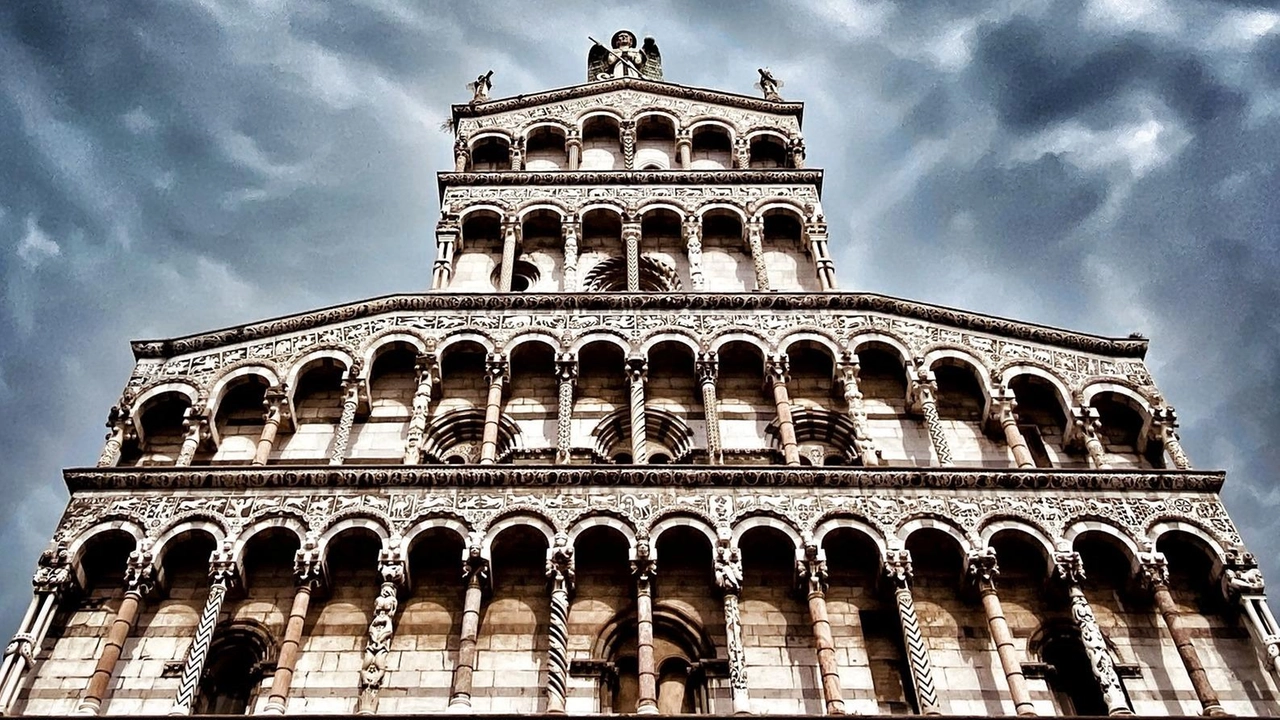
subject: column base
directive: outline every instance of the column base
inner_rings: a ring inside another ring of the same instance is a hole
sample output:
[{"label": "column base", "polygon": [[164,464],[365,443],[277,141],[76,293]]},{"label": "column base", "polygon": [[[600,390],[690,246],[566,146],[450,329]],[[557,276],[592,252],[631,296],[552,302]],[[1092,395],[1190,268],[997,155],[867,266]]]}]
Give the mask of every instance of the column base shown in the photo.
[{"label": "column base", "polygon": [[281,715],[285,714],[285,707],[282,703],[276,702],[268,702],[264,707],[261,714],[266,715]]},{"label": "column base", "polygon": [[1226,717],[1231,715],[1221,705],[1213,704],[1204,708],[1201,714],[1210,717]]},{"label": "column base", "polygon": [[456,696],[451,698],[446,709],[447,713],[461,714],[472,712],[472,708],[470,696]]},{"label": "column base", "polygon": [[182,704],[175,704],[168,714],[170,716],[187,716],[191,714],[191,709],[188,705]]},{"label": "column base", "polygon": [[636,714],[639,715],[658,715],[659,711],[655,702],[648,702],[637,707]]},{"label": "column base", "polygon": [[96,716],[100,714],[102,701],[99,699],[88,699],[80,701],[74,712],[75,715],[86,716]]}]

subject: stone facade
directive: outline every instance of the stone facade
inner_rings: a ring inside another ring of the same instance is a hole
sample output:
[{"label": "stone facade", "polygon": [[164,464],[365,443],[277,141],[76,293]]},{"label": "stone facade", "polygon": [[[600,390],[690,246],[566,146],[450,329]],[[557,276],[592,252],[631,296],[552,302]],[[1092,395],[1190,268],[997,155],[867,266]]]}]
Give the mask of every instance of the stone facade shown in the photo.
[{"label": "stone facade", "polygon": [[441,211],[430,293],[390,296],[184,338],[133,343],[137,364],[115,409],[98,467],[65,471],[72,498],[36,573],[33,602],[0,667],[0,711],[16,714],[380,714],[473,713],[1137,715],[1276,714],[1280,639],[1256,565],[1218,499],[1223,473],[1193,470],[1176,436],[1177,419],[1144,366],[1145,340],[1103,338],[836,288],[821,201],[822,171],[806,168],[800,104],[733,95],[663,83],[657,43],[613,36],[640,68],[593,50],[594,82],[545,93],[488,100],[489,76],[477,80],[475,102],[454,107],[455,168],[440,175]]}]

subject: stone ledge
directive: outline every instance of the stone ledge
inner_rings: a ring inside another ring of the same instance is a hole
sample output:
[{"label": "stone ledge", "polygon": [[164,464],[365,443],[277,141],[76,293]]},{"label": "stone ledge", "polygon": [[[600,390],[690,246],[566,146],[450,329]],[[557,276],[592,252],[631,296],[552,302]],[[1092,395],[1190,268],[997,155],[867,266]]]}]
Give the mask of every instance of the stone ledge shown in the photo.
[{"label": "stone ledge", "polygon": [[247,466],[120,468],[74,468],[64,470],[64,480],[70,492],[134,489],[194,489],[316,487],[650,487],[779,487],[814,488],[983,490],[988,489],[1218,493],[1225,479],[1225,471],[1026,470],[979,468],[887,468],[672,466],[547,466],[369,465],[340,467],[271,465],[264,467]]},{"label": "stone ledge", "polygon": [[439,195],[443,198],[445,188],[460,186],[593,185],[619,185],[623,186],[646,185],[767,185],[786,184],[813,185],[821,192],[824,172],[820,169],[777,168],[768,170],[756,169],[726,169],[717,170],[664,170],[642,171],[618,170],[576,170],[518,171],[505,170],[478,172],[462,172],[442,171],[437,173]]},{"label": "stone ledge", "polygon": [[[533,716],[541,716],[557,718],[576,717],[617,719],[619,715],[591,714],[552,715],[545,713],[436,713],[390,714],[377,713],[377,717],[392,720],[407,720],[429,717],[451,720],[474,718],[486,720],[520,720]],[[353,713],[323,714],[289,713],[280,717],[295,718],[303,720],[336,720],[344,718],[367,718]],[[1202,716],[1163,715],[1159,716],[1129,715],[1125,720],[1203,720]],[[823,716],[819,715],[782,714],[770,714],[766,716],[772,720],[799,720]],[[744,717],[727,714],[698,714],[698,718],[709,720],[729,720]],[[946,715],[949,720],[990,720],[991,716]],[[168,715],[129,715],[140,720],[172,720]],[[901,720],[902,715],[859,715],[858,717],[888,720]],[[193,715],[184,717],[198,718],[221,719],[226,715]],[[84,718],[76,715],[40,715],[44,718]],[[1051,716],[1058,718],[1084,718],[1084,716]],[[1242,718],[1251,716],[1232,716]]]}]

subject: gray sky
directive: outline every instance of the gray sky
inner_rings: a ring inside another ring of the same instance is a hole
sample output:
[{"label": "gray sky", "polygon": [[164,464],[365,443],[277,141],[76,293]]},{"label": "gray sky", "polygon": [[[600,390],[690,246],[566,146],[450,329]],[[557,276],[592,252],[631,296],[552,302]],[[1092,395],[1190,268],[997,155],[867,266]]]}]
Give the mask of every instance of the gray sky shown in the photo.
[{"label": "gray sky", "polygon": [[12,0],[0,4],[0,441],[0,631],[11,633],[31,593],[28,578],[66,500],[59,469],[93,464],[102,443],[103,423],[131,368],[130,339],[175,336],[377,295],[427,289],[438,202],[433,173],[451,167],[450,137],[436,129],[452,102],[467,101],[466,81],[493,68],[496,98],[582,82],[589,35],[604,39],[621,27],[657,37],[668,81],[750,94],[759,66],[771,66],[788,100],[804,101],[808,164],[826,169],[825,204],[842,288],[883,293],[1096,333],[1151,336],[1150,367],[1183,421],[1183,441],[1196,467],[1228,469],[1225,502],[1270,577],[1280,579],[1280,494],[1275,486],[1277,407],[1277,258],[1280,127],[1280,17],[1270,0],[1009,0],[823,0],[809,4],[643,2],[604,9],[593,3],[485,2],[434,6],[405,0],[364,0],[346,3]]}]

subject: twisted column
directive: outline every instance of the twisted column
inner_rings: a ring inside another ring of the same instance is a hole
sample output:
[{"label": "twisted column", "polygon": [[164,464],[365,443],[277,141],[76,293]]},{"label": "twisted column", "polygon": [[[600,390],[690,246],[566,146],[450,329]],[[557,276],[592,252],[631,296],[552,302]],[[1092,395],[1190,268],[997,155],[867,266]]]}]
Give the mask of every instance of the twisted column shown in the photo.
[{"label": "twisted column", "polygon": [[990,633],[1003,669],[1016,713],[1021,716],[1032,716],[1036,715],[1020,660],[998,596],[994,581],[999,572],[996,554],[993,548],[988,547],[983,550],[970,552],[968,558],[968,578],[978,589],[986,616]]},{"label": "twisted column", "polygon": [[230,551],[231,547],[227,544],[212,554],[209,567],[210,589],[191,644],[187,652],[174,704],[169,715],[190,715],[216,629],[217,623],[226,594],[232,586],[239,582],[239,573]]},{"label": "twisted column", "polygon": [[681,170],[691,170],[692,135],[690,130],[686,128],[681,128],[677,130],[676,143],[676,148]]},{"label": "twisted column", "polygon": [[349,448],[351,431],[353,426],[360,398],[360,385],[356,375],[356,370],[354,367],[342,386],[343,392],[342,407],[338,425],[335,430],[335,435],[329,465],[340,465],[344,463]]},{"label": "twisted column", "polygon": [[1112,465],[1108,463],[1104,447],[1098,436],[1101,426],[1097,410],[1091,407],[1072,407],[1072,415],[1073,441],[1078,445],[1082,444],[1094,468],[1099,469],[1110,469]]},{"label": "twisted column", "polygon": [[580,131],[575,128],[569,130],[566,137],[567,162],[569,171],[578,171],[580,164],[582,149],[582,141]]},{"label": "twisted column", "polygon": [[184,438],[174,466],[186,467],[191,465],[198,450],[205,438],[209,436],[209,422],[207,414],[190,405],[185,411],[183,420]]},{"label": "twisted column", "polygon": [[269,388],[264,395],[263,405],[264,411],[264,425],[255,449],[254,457],[251,464],[257,466],[262,466],[267,464],[273,449],[280,425],[288,417],[287,391],[285,385],[281,385]]},{"label": "twisted column", "polygon": [[937,383],[933,371],[920,365],[913,373],[909,372],[908,379],[909,383],[908,402],[912,409],[923,416],[924,424],[940,466],[946,467],[954,464],[950,447],[939,417],[936,404]]},{"label": "twisted column", "polygon": [[502,225],[503,242],[498,290],[505,293],[511,291],[515,260],[520,233],[520,225],[517,219],[511,218],[505,218]]},{"label": "twisted column", "polygon": [[1280,627],[1272,613],[1265,597],[1265,583],[1254,555],[1240,546],[1227,550],[1222,579],[1224,595],[1237,605],[1248,620],[1248,627],[1260,654],[1271,672],[1280,680]]},{"label": "twisted column", "polygon": [[1079,552],[1063,551],[1054,554],[1055,574],[1065,585],[1069,596],[1072,620],[1077,629],[1092,671],[1101,691],[1109,715],[1132,715],[1114,665],[1114,661],[1106,647],[1105,640],[1088,601],[1079,585],[1085,578],[1084,571]]},{"label": "twisted column", "polygon": [[636,292],[640,291],[639,278],[641,223],[628,220],[622,224],[622,237],[625,249],[627,288],[627,292]]},{"label": "twisted column", "polygon": [[466,713],[471,712],[471,701],[473,676],[476,661],[480,611],[484,593],[489,586],[490,576],[488,559],[482,556],[482,536],[474,532],[469,540],[469,546],[466,551],[463,576],[466,584],[457,663],[454,669],[448,711]]},{"label": "twisted column", "polygon": [[568,292],[578,292],[577,271],[579,248],[579,227],[577,222],[570,220],[564,220],[561,225],[563,244],[564,267],[563,280],[563,291]]},{"label": "twisted column", "polygon": [[853,438],[854,445],[853,449],[864,467],[873,467],[881,464],[880,452],[876,447],[870,431],[869,423],[858,381],[860,366],[857,356],[852,353],[845,353],[837,367],[837,381],[840,385],[847,407],[847,412],[854,429]]},{"label": "twisted column", "polygon": [[506,357],[499,353],[490,353],[486,360],[486,378],[488,389],[485,418],[482,439],[480,464],[492,464],[496,462],[499,425],[502,409],[502,397],[508,378],[509,366]]},{"label": "twisted column", "polygon": [[567,536],[562,533],[557,533],[552,547],[548,549],[546,576],[550,582],[551,594],[550,610],[547,691],[547,714],[564,714],[568,674],[567,621],[570,594],[573,590],[575,579],[573,548],[567,544]]},{"label": "twisted column", "polygon": [[1153,552],[1139,553],[1139,578],[1144,588],[1151,592],[1157,608],[1163,619],[1202,707],[1204,716],[1227,716],[1207,676],[1187,628],[1181,623],[1180,614],[1169,587],[1169,574],[1167,561],[1163,553]]},{"label": "twisted column", "polygon": [[624,161],[624,166],[626,170],[635,170],[636,142],[636,122],[633,120],[625,120],[620,123],[620,143]]},{"label": "twisted column", "polygon": [[432,290],[439,290],[446,289],[451,281],[454,253],[460,233],[460,227],[456,217],[452,215],[445,215],[438,222],[436,232],[436,258],[433,265]]},{"label": "twisted column", "polygon": [[789,358],[783,354],[777,354],[769,357],[766,362],[766,383],[770,385],[774,400],[785,465],[800,465],[799,451],[792,414],[787,384],[789,380]]},{"label": "twisted column", "polygon": [[631,570],[636,586],[637,616],[637,653],[638,685],[637,714],[648,715],[658,714],[657,699],[657,670],[655,666],[652,599],[652,582],[656,569],[656,562],[652,557],[650,544],[647,539],[640,539],[631,554]]},{"label": "twisted column", "polygon": [[412,402],[412,410],[406,433],[406,441],[403,460],[404,464],[418,464],[422,462],[422,444],[425,438],[429,416],[431,400],[438,374],[438,359],[434,352],[418,354],[415,365],[417,383]]},{"label": "twisted column", "polygon": [[645,384],[647,377],[647,362],[644,357],[632,356],[627,359],[626,369],[629,386],[629,403],[632,449],[632,463],[643,464],[647,463],[647,433],[645,407]]},{"label": "twisted column", "polygon": [[686,244],[687,257],[689,263],[691,284],[694,291],[705,291],[705,278],[702,261],[701,218],[694,216],[690,216],[683,221],[682,228]]},{"label": "twisted column", "polygon": [[701,352],[695,364],[695,370],[699,380],[704,410],[708,456],[710,464],[720,464],[724,461],[719,423],[718,404],[716,383],[718,375],[718,359],[715,352]]},{"label": "twisted column", "polygon": [[379,573],[382,579],[378,596],[374,603],[374,616],[368,628],[359,686],[359,693],[356,708],[356,715],[372,715],[376,713],[379,693],[387,672],[387,659],[395,630],[394,620],[398,607],[398,596],[407,586],[406,563],[397,538],[395,543],[381,550],[379,560]]},{"label": "twisted column", "polygon": [[141,606],[146,596],[155,589],[156,573],[149,541],[144,540],[128,557],[125,573],[125,593],[91,677],[75,711],[76,715],[98,715],[108,690],[110,678],[122,652],[123,645],[131,635]]},{"label": "twisted column", "polygon": [[287,700],[300,651],[300,646],[311,597],[314,590],[324,587],[325,579],[325,570],[319,556],[316,539],[309,534],[301,549],[296,552],[294,566],[295,594],[278,655],[276,672],[262,714],[284,714]]},{"label": "twisted column", "polygon": [[1176,469],[1181,470],[1188,470],[1192,469],[1190,461],[1181,445],[1177,431],[1178,423],[1176,411],[1172,407],[1165,406],[1155,409],[1152,426],[1152,434],[1162,445]]},{"label": "twisted column", "polygon": [[74,587],[74,579],[70,567],[68,550],[64,544],[56,543],[42,552],[32,581],[34,593],[32,599],[16,633],[4,650],[3,659],[0,663],[0,715],[7,714],[17,695],[23,675],[34,665],[34,660],[52,623],[57,606],[64,595]]},{"label": "twisted column", "polygon": [[556,376],[558,384],[558,399],[556,449],[557,447],[556,464],[569,464],[571,460],[572,426],[572,414],[576,381],[578,374],[578,363],[572,354],[564,353],[556,361]]},{"label": "twisted column", "polygon": [[717,528],[717,541],[714,558],[714,568],[716,584],[722,594],[725,624],[732,711],[736,715],[750,714],[750,707],[746,658],[743,643],[739,604],[743,575],[739,549],[732,545],[729,526],[722,525]]},{"label": "twisted column", "polygon": [[109,429],[104,445],[97,463],[97,467],[113,467],[119,463],[124,442],[133,435],[132,417],[126,399],[122,398],[119,404],[112,407],[106,425]]},{"label": "twisted column", "polygon": [[828,588],[828,574],[824,551],[814,543],[810,542],[803,547],[803,555],[797,562],[797,587],[807,598],[814,642],[821,676],[826,713],[832,715],[845,714],[839,670],[835,655],[834,643],[825,601],[825,593]]},{"label": "twisted column", "polygon": [[893,584],[896,604],[901,625],[918,711],[924,715],[942,715],[940,701],[934,680],[929,651],[920,627],[910,586],[913,570],[911,556],[907,549],[889,550],[885,562],[885,572]]},{"label": "twisted column", "polygon": [[747,242],[753,262],[757,291],[766,292],[770,290],[767,268],[764,253],[762,237],[763,233],[763,222],[761,218],[754,218],[746,224],[746,230]]},{"label": "twisted column", "polygon": [[1006,442],[1012,453],[1017,468],[1034,468],[1035,463],[1025,439],[1018,426],[1018,418],[1015,411],[1017,407],[1016,397],[1010,389],[1003,387],[996,387],[991,390],[991,404],[990,421],[999,425],[1004,435]]}]

